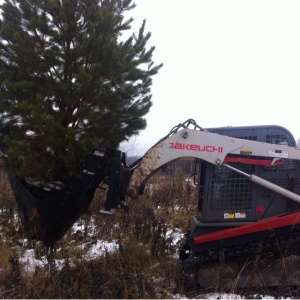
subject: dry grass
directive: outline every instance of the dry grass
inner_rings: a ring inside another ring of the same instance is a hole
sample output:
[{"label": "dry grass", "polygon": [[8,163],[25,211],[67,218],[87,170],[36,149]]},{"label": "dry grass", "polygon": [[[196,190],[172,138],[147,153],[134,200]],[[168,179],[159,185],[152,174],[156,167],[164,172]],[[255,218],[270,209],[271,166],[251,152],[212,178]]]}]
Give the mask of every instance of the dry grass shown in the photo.
[{"label": "dry grass", "polygon": [[[153,176],[145,195],[134,201],[130,199],[128,211],[120,210],[113,216],[98,214],[103,205],[105,195],[102,189],[98,191],[88,211],[78,222],[86,226],[75,232],[70,230],[62,240],[58,242],[54,250],[50,252],[37,241],[25,241],[19,221],[16,217],[17,209],[10,188],[5,179],[0,182],[0,187],[3,192],[0,197],[1,221],[0,260],[1,267],[0,284],[0,298],[124,298],[172,298],[174,294],[181,293],[181,266],[175,255],[179,245],[174,245],[169,233],[173,231],[186,232],[189,217],[194,214],[197,204],[197,192],[186,183],[181,173],[171,176],[163,177],[162,173]],[[91,259],[85,255],[89,248],[93,246],[100,239],[106,241],[115,241],[119,249],[113,252],[107,251],[104,255]],[[43,265],[36,267],[34,273],[28,273],[26,268],[20,259],[28,249],[33,249],[36,259],[47,257]],[[89,225],[93,225],[94,234],[90,233]],[[58,259],[62,262],[60,267],[55,263]]]},{"label": "dry grass", "polygon": [[[32,298],[97,299],[101,298],[112,299],[171,299],[177,294],[192,297],[198,296],[192,293],[188,294],[182,284],[181,265],[177,258],[177,251],[180,244],[174,244],[169,233],[176,232],[186,233],[189,218],[197,213],[198,190],[188,183],[184,175],[180,170],[173,175],[156,174],[150,180],[143,196],[136,200],[129,200],[129,211],[119,210],[113,216],[98,214],[105,201],[105,194],[104,190],[98,190],[94,199],[87,213],[81,217],[77,224],[84,225],[76,231],[70,231],[57,244],[55,249],[51,252],[38,241],[27,241],[24,236],[17,215],[17,208],[8,183],[5,177],[1,177],[0,184],[1,193],[0,198],[0,297],[8,299],[24,298]],[[92,259],[85,254],[100,240],[117,243],[117,251],[107,251],[101,256]],[[30,248],[34,253],[35,258],[44,262],[32,272],[28,272],[26,263],[21,262],[21,258]],[[295,291],[281,292],[288,296],[295,295]],[[241,291],[240,295],[250,296],[246,291]],[[232,292],[237,292],[233,287]],[[201,298],[206,298],[204,293]]]}]

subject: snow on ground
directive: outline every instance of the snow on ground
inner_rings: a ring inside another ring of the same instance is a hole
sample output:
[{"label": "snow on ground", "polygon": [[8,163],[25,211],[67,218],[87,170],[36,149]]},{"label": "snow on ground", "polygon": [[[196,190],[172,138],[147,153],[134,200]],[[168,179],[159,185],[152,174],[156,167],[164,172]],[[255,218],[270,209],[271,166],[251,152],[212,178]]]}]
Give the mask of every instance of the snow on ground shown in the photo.
[{"label": "snow on ground", "polygon": [[[117,250],[119,246],[116,241],[110,241],[110,242],[98,239],[92,242],[84,243],[78,246],[86,259],[91,260],[101,256],[108,252],[112,252]],[[23,255],[19,258],[19,262],[23,265],[24,271],[28,274],[33,274],[37,268],[45,268],[48,264],[46,255],[39,258],[36,257],[35,249],[28,249],[23,252]],[[206,299],[211,300],[215,299],[226,300],[239,300],[247,298],[234,294],[225,294],[213,293],[211,294],[202,294],[197,297],[192,299]],[[171,240],[171,244],[174,245],[178,244],[183,238],[183,234],[179,230],[175,228],[176,229],[169,229],[166,234],[168,239]],[[73,233],[79,231],[83,232],[85,229],[85,225],[77,223],[71,228]],[[95,236],[96,232],[96,226],[94,226],[93,221],[89,223],[89,236]],[[65,263],[64,259],[55,259],[55,264],[58,270],[59,270],[63,267]],[[271,296],[255,295],[253,298],[265,300],[270,300],[275,298]],[[174,295],[174,299],[183,300],[187,299],[191,299],[184,295],[176,294],[178,295]],[[25,239],[19,243],[24,246],[26,246],[27,240]]]},{"label": "snow on ground", "polygon": [[40,258],[39,259],[35,258],[35,250],[33,249],[28,249],[30,250],[25,250],[25,251],[22,257],[19,258],[19,262],[24,265],[24,271],[28,274],[33,274],[37,267],[39,267],[41,268],[47,264],[47,261],[45,256]]},{"label": "snow on ground", "polygon": [[118,244],[115,242],[106,242],[101,240],[97,240],[95,244],[89,249],[85,256],[90,259],[94,259],[102,255],[107,252],[112,252],[118,249]]},{"label": "snow on ground", "polygon": [[[204,299],[213,300],[217,299],[224,300],[233,300],[246,299],[238,295],[232,294],[223,294],[213,293],[211,294],[203,294],[199,296],[202,297],[197,299]],[[179,300],[189,299],[184,296],[180,295],[174,295],[174,299],[181,299]]]},{"label": "snow on ground", "polygon": [[[116,241],[110,241],[110,242],[98,239],[92,243],[84,243],[76,247],[81,249],[85,259],[90,260],[95,259],[103,255],[108,252],[113,252],[117,250],[119,246]],[[26,273],[31,274],[37,269],[35,268],[41,268],[47,265],[47,260],[46,255],[36,259],[35,249],[27,249],[18,261],[24,265],[24,269]],[[169,229],[166,234],[167,234],[167,238],[171,240],[171,244],[175,245],[182,239],[183,235],[178,229]],[[64,260],[60,260],[56,259],[55,262],[58,269],[60,269],[64,264]],[[78,230],[84,230],[82,225],[74,224],[72,231],[75,232]],[[19,241],[24,245],[26,245],[26,239],[23,242]]]},{"label": "snow on ground", "polygon": [[166,233],[166,235],[167,239],[171,239],[172,241],[172,245],[176,245],[183,239],[184,235],[184,234],[179,231],[179,230],[175,228],[176,229],[171,230],[170,228]]},{"label": "snow on ground", "polygon": [[[47,261],[47,257],[43,256],[39,258],[36,258],[35,249],[29,249],[24,251],[24,254],[19,258],[19,262],[24,265],[24,271],[28,274],[33,274],[37,268],[42,268],[46,266],[48,262]],[[87,259],[94,259],[102,255],[106,252],[111,252],[117,250],[118,246],[116,242],[108,242],[100,240],[97,240],[90,249],[89,248],[83,256]],[[58,270],[62,268],[65,263],[63,259],[55,259],[55,263]],[[83,249],[84,249],[84,245],[82,245]]]},{"label": "snow on ground", "polygon": [[[200,296],[192,299],[199,299],[216,300],[216,299],[221,300],[235,300],[250,299],[236,294],[232,294],[228,293],[229,294],[221,293],[212,293],[208,294],[204,294],[198,295]],[[266,295],[253,295],[253,299],[270,300],[275,299],[275,297]],[[187,298],[186,296],[177,294],[178,295],[174,295],[174,299],[183,300],[187,299],[191,299],[192,298]],[[284,298],[286,300],[290,298]]]}]

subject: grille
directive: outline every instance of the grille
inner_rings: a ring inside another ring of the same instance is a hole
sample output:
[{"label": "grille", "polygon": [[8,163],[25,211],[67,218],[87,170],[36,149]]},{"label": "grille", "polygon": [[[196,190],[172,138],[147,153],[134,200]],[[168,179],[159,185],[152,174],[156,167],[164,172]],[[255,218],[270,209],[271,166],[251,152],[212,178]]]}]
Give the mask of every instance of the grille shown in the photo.
[{"label": "grille", "polygon": [[[248,178],[240,174],[230,170],[225,167],[219,166],[214,166],[213,169],[212,177],[211,202],[211,210],[227,210],[231,209],[246,210],[252,208],[252,184]],[[232,166],[237,168],[244,172],[252,174],[254,170],[254,166],[248,165],[242,165],[232,164]],[[240,136],[236,138],[257,141],[257,135],[250,135],[248,136]]]},{"label": "grille", "polygon": [[[252,190],[252,184],[248,178],[238,173],[232,171],[224,167],[220,166],[214,166],[213,170],[212,179],[211,200],[211,209],[214,210],[234,209],[245,210],[251,208]],[[253,173],[253,167],[249,165],[242,165],[236,166],[232,165],[243,171],[249,173]]]}]

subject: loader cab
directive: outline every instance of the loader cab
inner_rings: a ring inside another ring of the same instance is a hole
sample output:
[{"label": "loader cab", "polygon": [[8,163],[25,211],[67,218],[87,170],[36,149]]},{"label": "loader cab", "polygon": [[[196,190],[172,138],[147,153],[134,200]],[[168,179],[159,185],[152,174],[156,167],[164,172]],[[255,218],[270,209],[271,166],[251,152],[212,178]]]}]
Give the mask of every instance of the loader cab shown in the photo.
[{"label": "loader cab", "polygon": [[[252,182],[246,177],[223,166],[216,166],[203,161],[201,169],[198,209],[201,211],[201,221],[205,223],[214,222],[219,222],[234,226],[241,222],[251,222],[273,216],[295,211],[300,209],[299,204]],[[288,159],[284,159],[284,165],[276,167],[266,167],[259,165],[235,163],[229,163],[234,167],[248,174],[254,174],[284,188],[300,194],[300,168],[299,161],[293,161]],[[296,141],[290,132],[281,126],[270,126],[225,127],[219,128],[206,129],[211,132],[232,137],[237,138],[296,147]]]}]

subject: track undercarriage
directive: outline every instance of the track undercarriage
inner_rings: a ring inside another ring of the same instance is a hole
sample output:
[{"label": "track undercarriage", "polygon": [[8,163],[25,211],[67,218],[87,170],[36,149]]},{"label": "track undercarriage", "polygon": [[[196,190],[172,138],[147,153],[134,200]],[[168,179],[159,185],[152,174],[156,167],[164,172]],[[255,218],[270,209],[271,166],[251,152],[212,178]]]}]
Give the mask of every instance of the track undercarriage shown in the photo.
[{"label": "track undercarriage", "polygon": [[187,290],[196,290],[203,289],[229,291],[237,289],[260,288],[279,287],[283,285],[292,286],[299,286],[300,280],[300,271],[299,273],[300,258],[297,254],[293,254],[281,257],[277,254],[271,253],[267,254],[243,256],[226,260],[222,255],[222,251],[218,260],[204,263],[201,258],[191,255],[187,260],[183,262],[183,270],[184,284]]},{"label": "track undercarriage", "polygon": [[[186,243],[181,248],[180,255],[183,266],[183,279],[185,287],[190,291],[202,289],[231,291],[235,289],[264,288],[268,287],[293,286],[300,286],[300,228],[299,224],[295,222],[299,216],[299,212],[282,217],[294,221],[288,226],[280,226],[277,219],[278,227],[244,236],[238,236],[225,240],[212,241],[203,246],[201,251],[201,245],[196,246],[188,243],[196,239],[188,238]],[[265,223],[271,226],[272,223],[266,221]],[[254,223],[253,228],[258,225]]]}]

